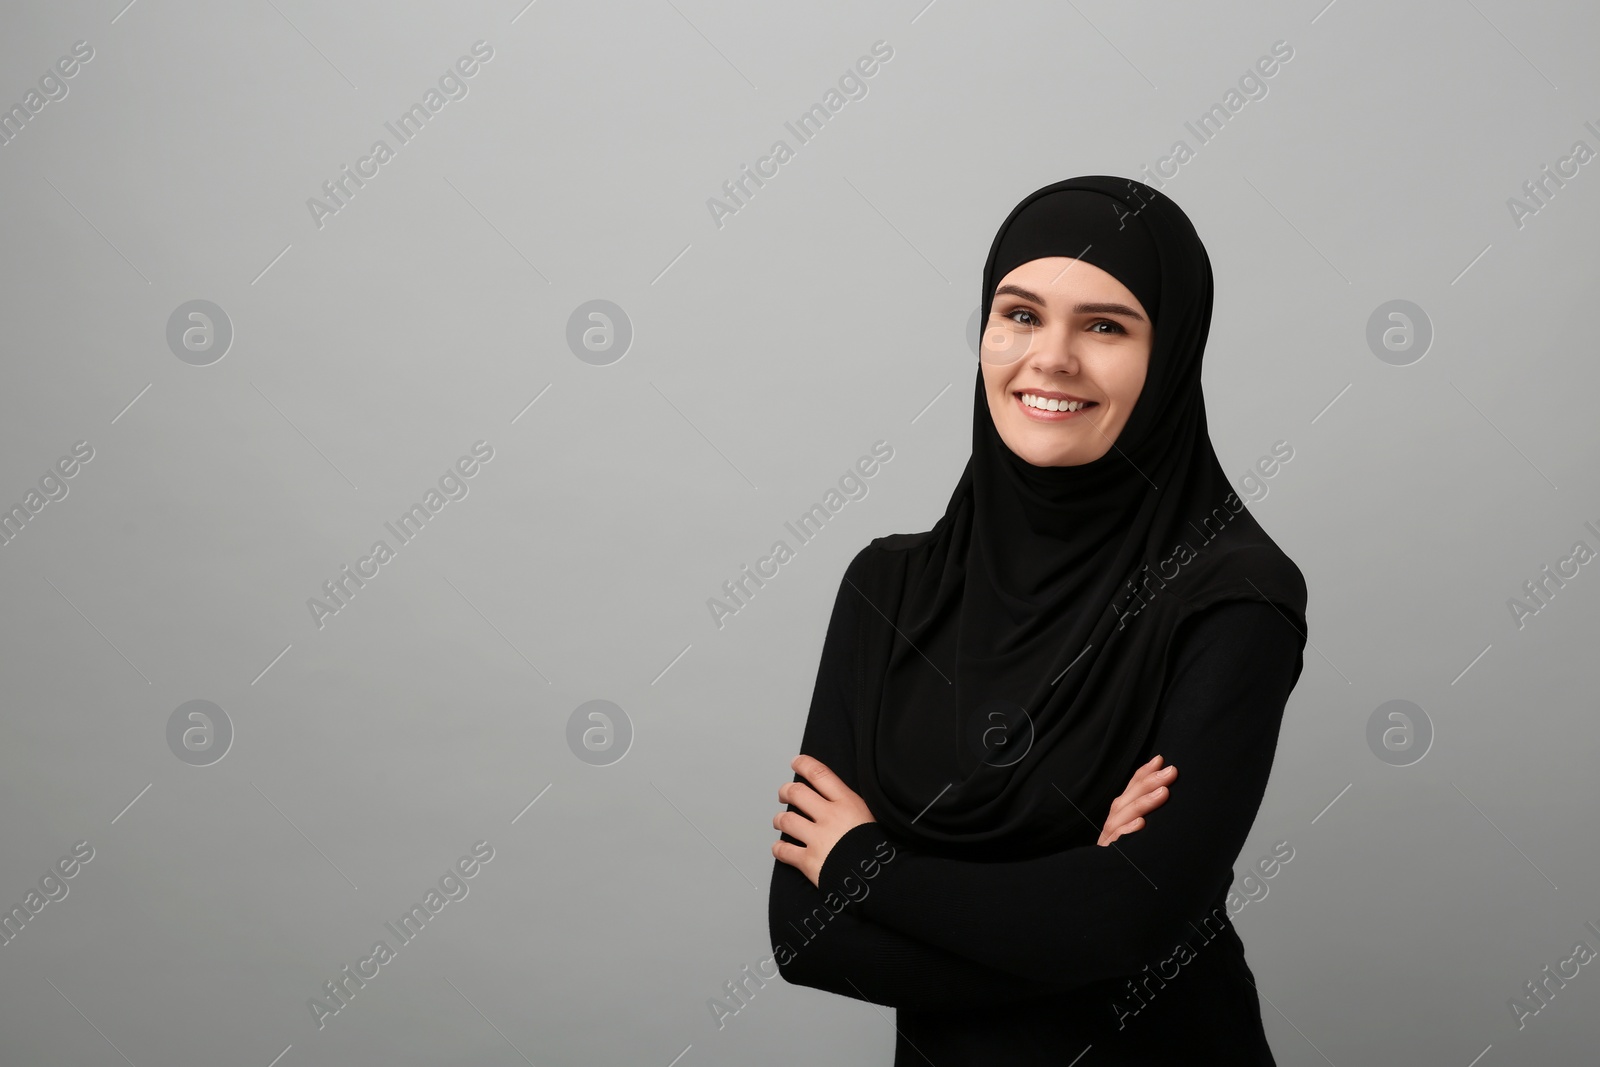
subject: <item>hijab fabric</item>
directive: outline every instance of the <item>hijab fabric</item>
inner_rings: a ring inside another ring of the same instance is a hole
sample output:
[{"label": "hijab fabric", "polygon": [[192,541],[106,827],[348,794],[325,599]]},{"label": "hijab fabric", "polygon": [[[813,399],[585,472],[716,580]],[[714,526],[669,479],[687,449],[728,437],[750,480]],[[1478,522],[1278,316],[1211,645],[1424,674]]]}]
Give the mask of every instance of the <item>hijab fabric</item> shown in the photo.
[{"label": "hijab fabric", "polygon": [[1038,467],[1011,452],[993,424],[980,364],[975,384],[971,456],[941,519],[927,533],[878,537],[882,561],[858,589],[878,611],[864,611],[857,717],[858,789],[888,834],[916,849],[968,859],[1022,859],[1096,841],[1111,802],[1150,752],[1173,636],[1184,619],[1215,602],[1268,599],[1304,635],[1307,592],[1300,571],[1255,521],[1229,483],[1209,440],[1200,369],[1212,311],[1213,281],[1209,258],[1190,220],[1168,196],[1135,180],[1087,175],[1047,185],[1020,201],[1001,226],[984,267],[980,324],[987,324],[995,288],[1010,270],[1037,257],[1066,256],[1092,263],[1118,278],[1143,304],[1154,325],[1147,379],[1124,427],[1104,456],[1079,466]]}]

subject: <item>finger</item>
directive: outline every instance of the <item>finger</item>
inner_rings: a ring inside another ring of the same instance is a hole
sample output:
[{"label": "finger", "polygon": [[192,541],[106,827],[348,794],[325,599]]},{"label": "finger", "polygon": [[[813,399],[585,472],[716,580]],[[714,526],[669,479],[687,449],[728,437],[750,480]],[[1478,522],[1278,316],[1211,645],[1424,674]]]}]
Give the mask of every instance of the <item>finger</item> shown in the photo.
[{"label": "finger", "polygon": [[1146,820],[1140,816],[1127,821],[1121,825],[1115,830],[1113,839],[1130,834],[1142,828],[1147,825]]},{"label": "finger", "polygon": [[1147,814],[1162,805],[1170,796],[1170,791],[1164,786],[1160,786],[1148,793],[1136,798],[1127,805],[1123,811],[1118,814],[1117,821],[1121,822]]},{"label": "finger", "polygon": [[806,780],[818,793],[830,800],[839,800],[854,792],[829,767],[813,757],[801,754],[791,762],[791,767]]},{"label": "finger", "polygon": [[809,842],[811,833],[816,824],[797,813],[785,811],[775,815],[772,823],[775,828],[804,844]]},{"label": "finger", "polygon": [[1137,774],[1130,783],[1130,792],[1141,794],[1149,791],[1157,785],[1170,784],[1177,776],[1177,768],[1170,764],[1163,767]]},{"label": "finger", "polygon": [[799,868],[806,851],[803,847],[779,840],[773,844],[772,851],[775,859],[786,864]]},{"label": "finger", "polygon": [[1177,778],[1178,773],[1176,767],[1169,765],[1161,769],[1137,775],[1130,783],[1128,788],[1118,800],[1124,804],[1149,793],[1159,787],[1168,786]]},{"label": "finger", "polygon": [[813,819],[821,815],[828,801],[804,782],[789,782],[780,787],[778,799],[801,810],[809,817]]},{"label": "finger", "polygon": [[1119,800],[1131,798],[1147,792],[1158,784],[1166,784],[1176,776],[1176,769],[1173,765],[1157,766],[1162,757],[1158,756],[1135,771]]},{"label": "finger", "polygon": [[[1141,792],[1136,792],[1134,787],[1113,802],[1106,821],[1107,825],[1120,824],[1128,818],[1144,814],[1159,806],[1169,798],[1171,792],[1165,784],[1149,784],[1149,778],[1143,784],[1149,786]],[[1175,774],[1166,779],[1175,778]]]}]

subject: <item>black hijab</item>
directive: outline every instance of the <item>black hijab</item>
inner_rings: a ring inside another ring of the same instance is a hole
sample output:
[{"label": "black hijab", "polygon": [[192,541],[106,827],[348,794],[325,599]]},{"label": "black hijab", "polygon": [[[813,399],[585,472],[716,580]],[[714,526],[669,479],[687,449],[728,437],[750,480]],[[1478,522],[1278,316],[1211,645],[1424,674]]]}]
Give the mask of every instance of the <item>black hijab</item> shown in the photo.
[{"label": "black hijab", "polygon": [[877,611],[865,610],[857,733],[859,791],[888,834],[913,847],[966,859],[1026,858],[1096,841],[1111,802],[1150,752],[1171,643],[1180,622],[1202,608],[1227,599],[1270,600],[1303,635],[1307,592],[1300,571],[1255,521],[1231,487],[1209,441],[1200,369],[1212,311],[1213,283],[1209,258],[1188,217],[1165,195],[1135,180],[1084,175],[1038,189],[1015,207],[994,238],[983,275],[981,323],[987,324],[995,288],[1010,270],[1037,257],[1068,256],[1102,267],[1129,288],[1149,312],[1154,329],[1146,381],[1124,427],[1104,457],[1077,466],[1035,467],[1008,449],[993,423],[980,365],[975,386],[972,455],[941,519],[926,533],[878,538],[883,560],[858,587]]}]

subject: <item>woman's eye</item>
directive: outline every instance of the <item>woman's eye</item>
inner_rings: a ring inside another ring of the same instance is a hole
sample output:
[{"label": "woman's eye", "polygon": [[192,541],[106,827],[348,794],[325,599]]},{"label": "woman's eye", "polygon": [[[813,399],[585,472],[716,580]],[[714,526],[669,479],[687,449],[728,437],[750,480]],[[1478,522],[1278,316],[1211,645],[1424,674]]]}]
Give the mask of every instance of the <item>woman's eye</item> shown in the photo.
[{"label": "woman's eye", "polygon": [[1030,310],[1023,308],[1018,308],[1006,313],[1005,317],[1014,321],[1021,321],[1014,318],[1014,316],[1020,315],[1026,316],[1033,321],[1022,323],[1026,325],[1033,326],[1039,325],[1037,319]]},{"label": "woman's eye", "polygon": [[1114,332],[1121,333],[1127,333],[1121,324],[1112,320],[1101,319],[1091,324],[1091,327],[1095,326],[1106,325],[1112,327]]}]

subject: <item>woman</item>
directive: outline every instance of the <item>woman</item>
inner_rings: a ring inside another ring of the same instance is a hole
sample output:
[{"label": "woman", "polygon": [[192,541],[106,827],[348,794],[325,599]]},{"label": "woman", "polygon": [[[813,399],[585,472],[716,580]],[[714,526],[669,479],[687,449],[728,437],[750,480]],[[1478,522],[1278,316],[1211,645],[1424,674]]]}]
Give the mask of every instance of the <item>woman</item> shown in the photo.
[{"label": "woman", "polygon": [[1054,183],[1024,198],[999,229],[986,262],[971,457],[943,516],[929,532],[878,537],[848,565],[833,608],[794,781],[781,786],[769,920],[777,964],[786,980],[898,1008],[895,1064],[1124,1064],[1167,1052],[1179,1063],[1273,1064],[1251,975],[1225,905],[1237,858],[1265,791],[1285,703],[1302,670],[1307,592],[1301,574],[1233,494],[1209,441],[1200,377],[1214,294],[1209,259],[1187,216],[1165,195],[1133,180],[1090,175]]}]

